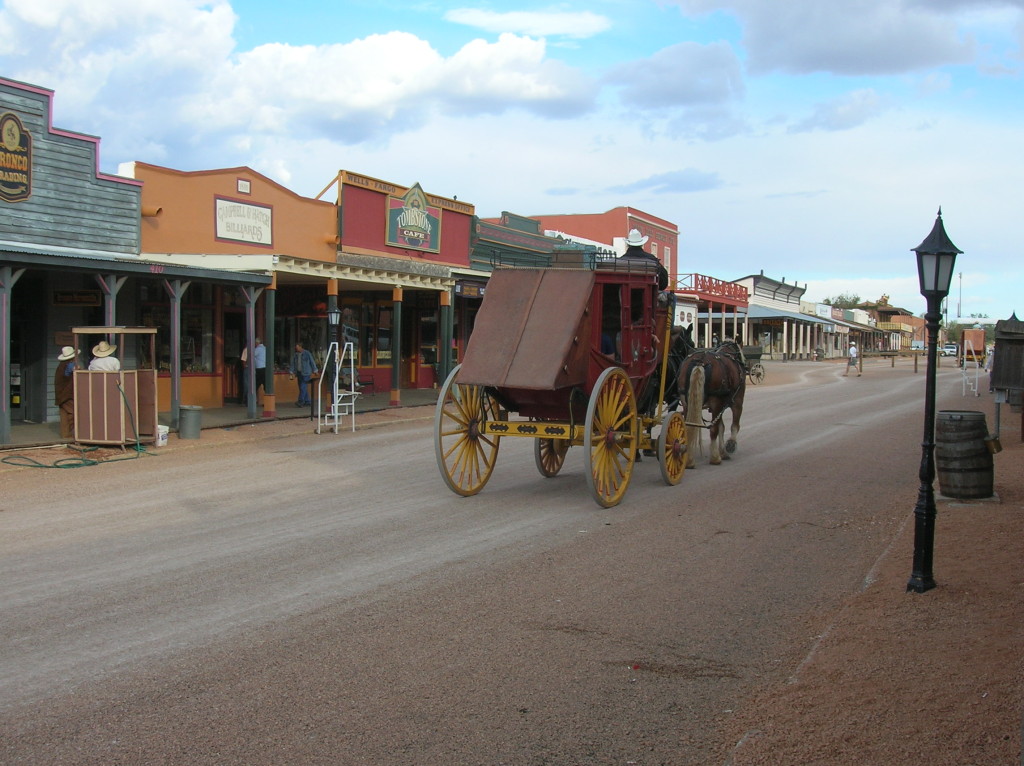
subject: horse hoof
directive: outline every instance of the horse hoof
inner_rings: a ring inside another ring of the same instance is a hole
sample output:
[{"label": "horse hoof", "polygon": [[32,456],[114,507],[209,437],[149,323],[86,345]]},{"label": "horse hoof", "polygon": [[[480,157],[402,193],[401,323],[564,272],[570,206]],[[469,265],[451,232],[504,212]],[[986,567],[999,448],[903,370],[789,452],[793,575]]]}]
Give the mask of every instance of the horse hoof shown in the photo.
[{"label": "horse hoof", "polygon": [[727,453],[731,454],[735,452],[737,447],[737,443],[736,440],[731,439],[726,442],[725,449]]},{"label": "horse hoof", "polygon": [[711,465],[720,465],[722,461],[720,458],[718,459],[712,459],[710,462]]}]

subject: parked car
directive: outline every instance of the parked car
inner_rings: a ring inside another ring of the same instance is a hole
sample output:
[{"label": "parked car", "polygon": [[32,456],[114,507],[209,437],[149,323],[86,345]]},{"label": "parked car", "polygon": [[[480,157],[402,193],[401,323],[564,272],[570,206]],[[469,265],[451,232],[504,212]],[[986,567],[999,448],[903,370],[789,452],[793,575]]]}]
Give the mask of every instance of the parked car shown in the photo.
[{"label": "parked car", "polygon": [[946,356],[957,356],[959,351],[958,345],[955,343],[947,343],[942,346],[941,351],[941,355]]}]

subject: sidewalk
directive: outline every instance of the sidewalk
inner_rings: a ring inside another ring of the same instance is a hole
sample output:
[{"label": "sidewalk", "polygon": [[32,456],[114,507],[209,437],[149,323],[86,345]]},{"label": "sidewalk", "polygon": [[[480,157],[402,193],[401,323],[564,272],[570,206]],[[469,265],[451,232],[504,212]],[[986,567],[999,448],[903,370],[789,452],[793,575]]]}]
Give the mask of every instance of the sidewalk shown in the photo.
[{"label": "sidewalk", "polygon": [[[935,484],[937,512],[934,549],[935,588],[923,594],[906,592],[914,547],[914,491],[908,491],[905,521],[865,578],[862,586],[832,615],[816,615],[815,624],[824,625],[786,681],[762,688],[722,723],[726,741],[733,744],[725,766],[765,766],[778,764],[884,766],[1024,766],[1021,744],[1024,724],[1024,578],[1021,574],[1021,527],[1024,522],[1024,444],[1021,439],[1022,414],[1003,404],[998,423],[1002,451],[993,456],[995,497],[982,500],[959,500],[943,497]],[[997,428],[992,395],[964,396],[961,409],[984,412],[990,434]]]},{"label": "sidewalk", "polygon": [[[220,429],[259,423],[270,423],[278,421],[307,420],[315,423],[310,407],[299,408],[290,403],[279,404],[275,418],[248,418],[246,405],[230,404],[220,407],[204,407],[200,413],[201,431]],[[360,415],[373,412],[391,411],[428,406],[432,407],[436,403],[438,392],[432,389],[403,389],[400,393],[401,404],[397,407],[390,406],[390,392],[359,395],[356,401],[356,423],[360,423]],[[67,441],[60,438],[59,423],[17,423],[12,426],[12,444],[0,446],[0,452],[59,445]],[[170,426],[171,412],[159,412],[159,424]],[[344,420],[344,428],[351,429],[350,422],[347,416]],[[177,439],[176,432],[172,429],[170,439]]]}]

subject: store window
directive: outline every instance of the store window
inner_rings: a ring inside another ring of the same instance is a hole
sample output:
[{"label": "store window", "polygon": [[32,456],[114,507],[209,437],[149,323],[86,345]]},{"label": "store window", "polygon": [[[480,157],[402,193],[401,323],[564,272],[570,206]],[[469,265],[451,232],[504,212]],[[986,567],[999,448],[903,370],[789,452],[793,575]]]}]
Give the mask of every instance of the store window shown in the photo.
[{"label": "store window", "polygon": [[[212,284],[191,284],[184,294],[181,307],[181,348],[178,363],[181,373],[214,373],[214,324],[213,320],[214,288]],[[156,349],[158,372],[168,372],[172,369],[171,362],[170,301],[160,283],[143,283],[139,287],[140,325],[157,328]]]},{"label": "store window", "polygon": [[392,357],[392,328],[393,306],[379,306],[377,310],[376,339],[376,366],[383,366],[391,363]]}]

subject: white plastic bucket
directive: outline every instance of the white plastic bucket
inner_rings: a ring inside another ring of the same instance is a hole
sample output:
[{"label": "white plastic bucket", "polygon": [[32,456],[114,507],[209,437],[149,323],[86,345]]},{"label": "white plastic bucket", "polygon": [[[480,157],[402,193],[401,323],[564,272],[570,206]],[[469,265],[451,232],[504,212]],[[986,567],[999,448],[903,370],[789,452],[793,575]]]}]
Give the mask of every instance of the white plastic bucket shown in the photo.
[{"label": "white plastic bucket", "polygon": [[156,446],[160,447],[168,445],[169,431],[169,426],[163,425],[157,425],[157,431]]}]

